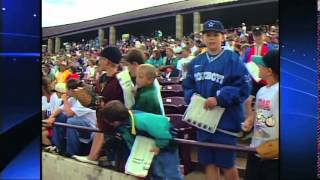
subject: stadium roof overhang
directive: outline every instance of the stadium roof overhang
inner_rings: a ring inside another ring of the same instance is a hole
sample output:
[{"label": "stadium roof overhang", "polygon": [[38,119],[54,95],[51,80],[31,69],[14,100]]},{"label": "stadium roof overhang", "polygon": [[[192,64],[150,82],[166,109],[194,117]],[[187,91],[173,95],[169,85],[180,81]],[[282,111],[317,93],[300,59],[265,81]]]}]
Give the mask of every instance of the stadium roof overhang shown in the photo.
[{"label": "stadium roof overhang", "polygon": [[45,40],[49,38],[60,36],[67,36],[99,29],[100,28],[107,28],[111,26],[118,26],[144,21],[174,16],[178,14],[186,14],[194,12],[200,12],[212,10],[225,9],[229,8],[260,4],[275,2],[278,2],[278,0],[209,0],[189,0],[185,1],[152,7],[144,9],[123,13],[88,21],[86,21],[75,23],[57,26],[49,27],[42,28],[42,39]]}]

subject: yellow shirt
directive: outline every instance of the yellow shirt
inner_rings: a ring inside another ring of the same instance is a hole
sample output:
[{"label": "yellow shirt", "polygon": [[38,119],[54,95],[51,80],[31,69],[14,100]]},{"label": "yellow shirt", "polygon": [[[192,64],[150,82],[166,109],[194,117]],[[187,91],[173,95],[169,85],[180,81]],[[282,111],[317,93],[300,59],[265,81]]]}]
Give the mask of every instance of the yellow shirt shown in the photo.
[{"label": "yellow shirt", "polygon": [[68,70],[63,71],[65,72],[59,72],[56,78],[58,84],[59,83],[66,83],[66,81],[69,75],[70,76],[72,73]]}]

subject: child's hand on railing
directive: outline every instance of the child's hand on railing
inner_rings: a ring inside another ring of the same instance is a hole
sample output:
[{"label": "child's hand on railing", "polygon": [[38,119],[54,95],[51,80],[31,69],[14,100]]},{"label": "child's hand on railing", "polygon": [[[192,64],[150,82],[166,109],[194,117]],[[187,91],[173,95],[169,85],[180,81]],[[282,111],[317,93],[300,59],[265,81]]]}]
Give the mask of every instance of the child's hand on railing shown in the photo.
[{"label": "child's hand on railing", "polygon": [[53,126],[53,122],[54,123],[56,118],[52,117],[49,117],[47,121],[47,124],[51,126]]}]

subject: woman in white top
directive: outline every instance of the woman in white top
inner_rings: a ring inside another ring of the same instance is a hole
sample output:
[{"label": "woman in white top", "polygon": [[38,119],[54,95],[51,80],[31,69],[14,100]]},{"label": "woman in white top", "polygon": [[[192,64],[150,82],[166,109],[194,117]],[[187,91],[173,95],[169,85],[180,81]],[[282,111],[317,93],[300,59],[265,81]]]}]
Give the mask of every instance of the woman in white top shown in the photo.
[{"label": "woman in white top", "polygon": [[[58,96],[56,92],[52,92],[52,90],[49,78],[45,77],[43,77],[42,80],[42,110],[43,114],[42,115],[42,119],[44,119],[50,116],[52,112],[53,112],[57,109],[58,109],[62,102],[60,98]],[[42,130],[42,144],[48,146],[52,144],[50,140],[50,138],[52,135],[52,128],[47,128],[43,127]]]},{"label": "woman in white top", "polygon": [[89,65],[86,69],[85,74],[85,76],[86,74],[85,79],[93,79],[95,78],[96,70],[95,61],[90,59],[88,62]]},{"label": "woman in white top", "polygon": [[190,55],[191,51],[189,47],[184,47],[182,50],[182,58],[178,61],[176,69],[177,68],[179,71],[180,77],[182,77],[182,79],[185,79],[187,73],[188,65],[194,58],[194,56]]}]

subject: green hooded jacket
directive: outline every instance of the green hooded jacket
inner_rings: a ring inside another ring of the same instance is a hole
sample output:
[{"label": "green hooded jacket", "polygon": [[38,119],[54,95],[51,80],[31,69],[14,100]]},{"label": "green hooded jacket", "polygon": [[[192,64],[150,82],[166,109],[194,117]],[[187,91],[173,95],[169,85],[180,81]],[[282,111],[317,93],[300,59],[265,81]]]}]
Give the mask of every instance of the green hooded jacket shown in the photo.
[{"label": "green hooded jacket", "polygon": [[[160,115],[153,114],[139,111],[140,112],[133,112],[133,120],[134,121],[130,120],[130,125],[120,127],[122,132],[122,136],[126,142],[129,148],[131,149],[134,142],[135,134],[141,132],[142,132],[146,133],[152,137],[155,141],[156,146],[161,149],[167,148],[169,146],[170,142],[173,138],[170,132],[171,125],[167,117]],[[133,123],[135,128],[131,128]]]}]

